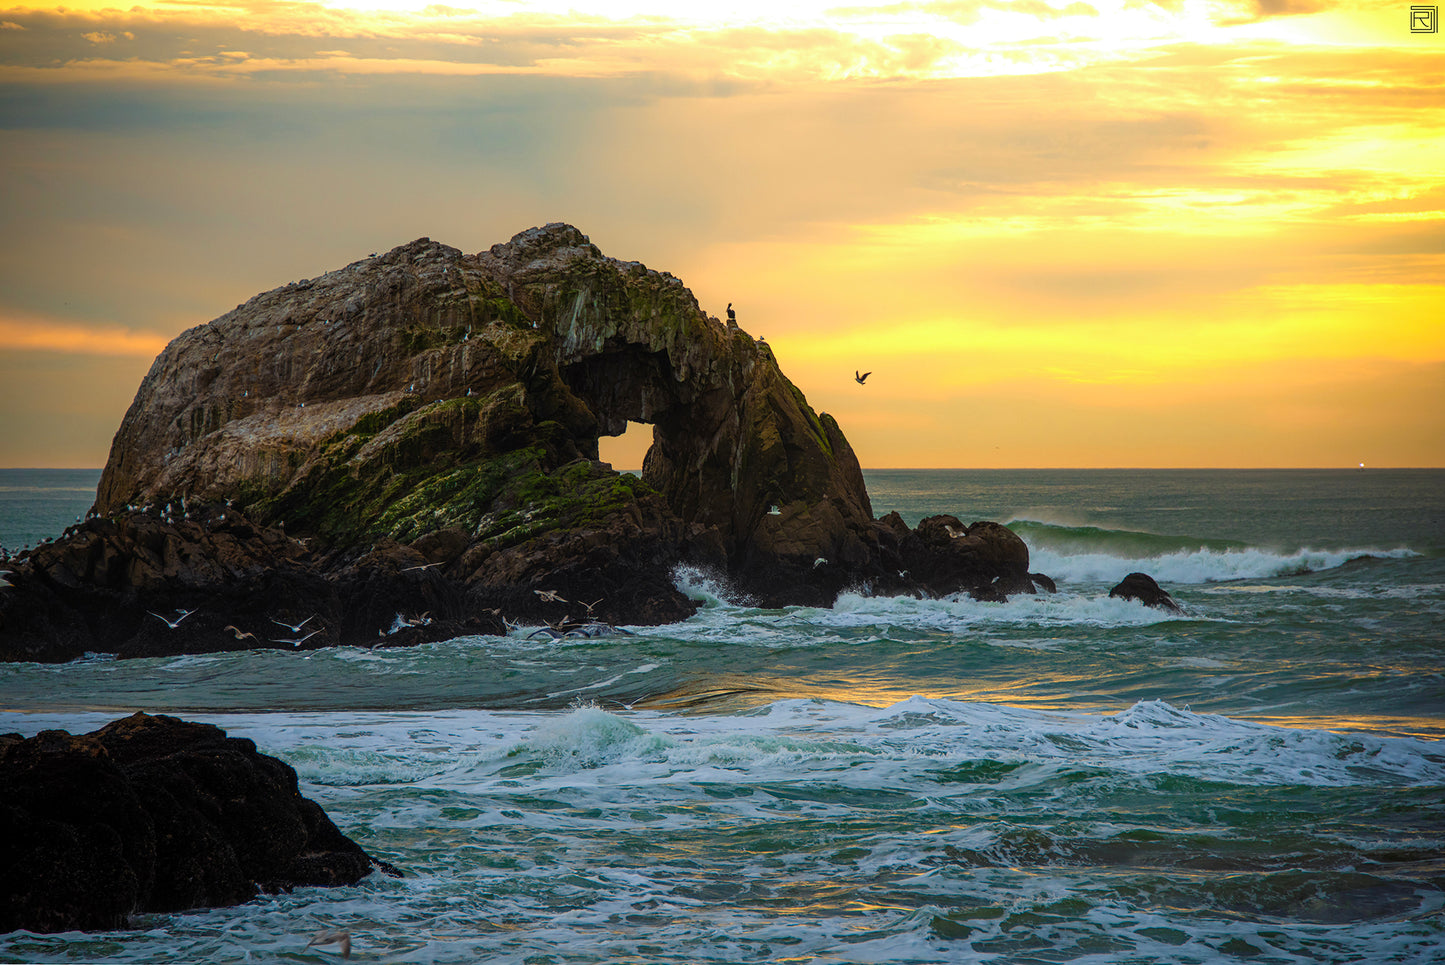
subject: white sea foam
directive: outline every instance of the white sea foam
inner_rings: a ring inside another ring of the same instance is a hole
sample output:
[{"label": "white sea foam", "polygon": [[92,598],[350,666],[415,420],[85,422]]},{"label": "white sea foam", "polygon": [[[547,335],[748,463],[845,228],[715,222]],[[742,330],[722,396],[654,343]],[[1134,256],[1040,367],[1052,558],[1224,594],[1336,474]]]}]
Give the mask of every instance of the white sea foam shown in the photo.
[{"label": "white sea foam", "polygon": [[[1011,942],[1027,931],[1082,951],[1070,961],[1104,962],[1082,949],[1126,945],[1130,957],[1162,962],[1223,961],[1219,948],[1296,946],[1309,952],[1365,948],[1371,960],[1426,961],[1442,946],[1440,931],[1380,915],[1349,927],[1269,920],[1270,946],[1246,915],[1195,914],[1231,883],[1183,869],[1133,869],[1111,852],[1182,846],[1202,827],[1181,816],[1182,833],[1138,837],[1140,806],[1152,822],[1182,795],[1174,775],[1197,780],[1196,802],[1216,784],[1275,786],[1295,801],[1301,787],[1433,787],[1445,781],[1445,761],[1437,743],[1281,728],[1145,701],[1113,714],[1051,713],[977,702],[915,697],[881,708],[819,700],[783,700],[741,715],[688,717],[583,707],[548,714],[481,711],[206,715],[206,719],[288,761],[342,829],[407,871],[405,880],[373,876],[353,889],[306,889],[260,898],[243,908],[192,912],[123,934],[126,961],[295,957],[317,929],[348,929],[358,956],[424,962],[523,960],[565,948],[587,958],[661,961],[764,961],[783,953],[816,961],[996,961],[963,938]],[[75,729],[76,715],[5,715],[0,730]],[[1352,892],[1316,874],[1324,910],[1349,902]],[[1429,894],[1395,900],[1407,915],[1438,914],[1440,902]],[[1000,856],[992,865],[950,856],[953,848]],[[1340,846],[1317,834],[1318,846],[1367,851],[1375,842]],[[1438,842],[1421,834],[1409,846],[1427,855]],[[1123,878],[1133,897],[1117,899],[1108,884]],[[32,943],[27,956],[68,957]],[[1398,948],[1421,952],[1414,958],[1376,954]],[[1100,845],[1102,859],[1070,848]],[[1143,928],[1169,940],[1139,938]]]},{"label": "white sea foam", "polygon": [[808,619],[823,625],[855,626],[880,621],[927,628],[955,629],[977,624],[1054,625],[1073,625],[1098,627],[1141,626],[1181,618],[1177,615],[1143,606],[1135,602],[1108,597],[1105,593],[1079,594],[1066,591],[1057,593],[1020,594],[1012,597],[1005,603],[979,602],[963,594],[940,599],[919,600],[911,597],[870,597],[847,593],[840,596],[831,610],[808,610]]},{"label": "white sea foam", "polygon": [[[474,782],[503,779],[505,768],[526,762],[557,778],[582,770],[609,769],[611,781],[689,781],[701,771],[746,771],[748,781],[793,780],[810,771],[842,769],[866,784],[869,768],[896,769],[917,760],[986,759],[1050,766],[1088,767],[1132,775],[1174,773],[1243,784],[1354,785],[1379,782],[1390,784],[1445,784],[1445,754],[1436,742],[1283,727],[1194,712],[1159,701],[1143,701],[1115,714],[1043,712],[990,703],[915,697],[884,708],[807,699],[782,700],[738,716],[678,717],[650,712],[614,713],[587,706],[560,715],[479,711],[199,716],[290,761],[307,781],[329,785]],[[55,727],[81,732],[106,722],[104,715],[3,714],[0,727],[28,734]]]},{"label": "white sea foam", "polygon": [[[1065,588],[1055,594],[1015,595],[1005,603],[979,602],[965,595],[936,599],[921,599],[909,596],[874,596],[853,592],[841,593],[831,608],[792,607],[781,610],[759,610],[722,602],[701,611],[684,625],[638,630],[643,635],[679,636],[702,643],[764,649],[871,644],[880,635],[902,632],[957,634],[989,628],[1019,628],[1023,629],[1140,627],[1188,619],[1208,619],[1207,615],[1180,615],[1109,596],[1102,589],[1078,594]],[[1049,649],[1058,634],[1050,633],[1026,640],[1014,634],[1007,645]]]}]

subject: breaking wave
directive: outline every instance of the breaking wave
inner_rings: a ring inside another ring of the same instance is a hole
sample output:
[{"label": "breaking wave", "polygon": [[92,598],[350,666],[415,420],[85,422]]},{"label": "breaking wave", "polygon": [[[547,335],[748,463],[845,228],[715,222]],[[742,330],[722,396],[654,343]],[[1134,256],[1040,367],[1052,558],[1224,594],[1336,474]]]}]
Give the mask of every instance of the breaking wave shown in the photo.
[{"label": "breaking wave", "polygon": [[1030,547],[1031,568],[1060,580],[1087,582],[1115,582],[1134,569],[1143,569],[1160,582],[1191,584],[1289,576],[1336,568],[1357,558],[1405,558],[1419,555],[1412,550],[1363,548],[1327,549],[1302,548],[1290,551],[1251,546],[1239,541],[1159,534],[1088,526],[1068,526],[1021,518],[1008,524]]}]

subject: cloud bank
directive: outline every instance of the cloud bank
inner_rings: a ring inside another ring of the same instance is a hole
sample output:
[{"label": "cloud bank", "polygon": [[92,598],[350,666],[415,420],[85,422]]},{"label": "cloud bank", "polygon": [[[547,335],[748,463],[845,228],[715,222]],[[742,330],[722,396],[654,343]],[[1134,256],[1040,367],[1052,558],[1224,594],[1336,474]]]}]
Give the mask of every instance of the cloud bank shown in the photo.
[{"label": "cloud bank", "polygon": [[[766,335],[813,404],[838,416],[866,465],[1444,465],[1445,359],[1445,194],[1435,171],[1445,150],[1442,47],[1410,35],[1399,9],[1378,3],[1061,3],[980,1],[792,8],[786,21],[743,3],[722,7],[714,19],[679,19],[644,4],[565,11],[520,4],[375,10],[297,2],[0,10],[0,314],[5,351],[84,357],[86,343],[143,346],[116,333],[177,333],[256,293],[424,235],[473,250],[553,219],[578,224],[605,252],[675,272],[714,314],[732,300],[746,329]],[[0,437],[0,463],[45,461],[44,454],[9,433]],[[117,424],[125,402],[96,398],[95,423]],[[54,459],[96,466],[105,456],[91,446]],[[855,366],[876,369],[863,395],[850,377]],[[1422,403],[1398,406],[1402,385],[1420,388]],[[73,392],[59,368],[50,392]]]}]

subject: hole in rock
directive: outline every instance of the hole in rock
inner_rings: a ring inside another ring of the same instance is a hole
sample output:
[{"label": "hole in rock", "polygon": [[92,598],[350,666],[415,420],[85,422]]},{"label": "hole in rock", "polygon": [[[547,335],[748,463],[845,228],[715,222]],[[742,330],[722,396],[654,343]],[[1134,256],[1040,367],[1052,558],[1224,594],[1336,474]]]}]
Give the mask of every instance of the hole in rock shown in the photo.
[{"label": "hole in rock", "polygon": [[619,436],[600,436],[598,442],[600,460],[609,464],[618,472],[630,472],[637,475],[641,474],[644,458],[653,441],[653,427],[648,424],[629,421],[626,430]]}]

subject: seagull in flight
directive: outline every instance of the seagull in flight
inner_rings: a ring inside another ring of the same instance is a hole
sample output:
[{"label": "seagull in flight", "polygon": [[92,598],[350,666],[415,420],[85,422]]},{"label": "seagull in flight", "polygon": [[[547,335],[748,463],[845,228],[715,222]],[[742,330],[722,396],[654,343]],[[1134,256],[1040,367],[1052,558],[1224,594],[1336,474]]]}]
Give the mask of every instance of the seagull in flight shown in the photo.
[{"label": "seagull in flight", "polygon": [[340,930],[324,930],[316,932],[302,951],[313,947],[334,944],[340,945],[341,958],[348,958],[352,947],[352,936],[348,931]]},{"label": "seagull in flight", "polygon": [[855,380],[861,385],[865,383],[867,378],[872,374],[872,372],[859,374],[860,373],[855,369]]},{"label": "seagull in flight", "polygon": [[257,639],[253,633],[243,631],[239,628],[233,625],[227,625],[224,629],[232,632],[236,640],[251,639]]},{"label": "seagull in flight", "polygon": [[540,597],[543,602],[559,602],[565,603],[569,602],[559,596],[558,591],[546,589],[534,589],[534,593]]},{"label": "seagull in flight", "polygon": [[291,644],[295,647],[299,647],[304,641],[321,632],[320,629],[311,631],[311,632],[303,636],[293,638],[273,639],[272,642],[281,643],[287,643]]},{"label": "seagull in flight", "polygon": [[299,633],[304,626],[311,620],[315,618],[314,614],[299,623],[294,625],[273,619],[270,620],[277,625],[290,630],[295,633]]},{"label": "seagull in flight", "polygon": [[194,609],[190,610],[176,609],[177,615],[173,620],[153,611],[146,611],[166,623],[169,628],[174,629],[187,617],[196,611]]}]

